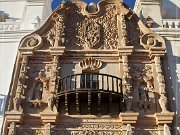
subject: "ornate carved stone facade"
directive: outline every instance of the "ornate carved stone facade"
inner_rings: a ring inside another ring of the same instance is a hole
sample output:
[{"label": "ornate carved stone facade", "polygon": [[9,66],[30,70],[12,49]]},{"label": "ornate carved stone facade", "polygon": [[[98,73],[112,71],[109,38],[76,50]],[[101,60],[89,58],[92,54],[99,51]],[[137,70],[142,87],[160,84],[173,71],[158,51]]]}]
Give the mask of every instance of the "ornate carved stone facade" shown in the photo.
[{"label": "ornate carved stone facade", "polygon": [[171,134],[170,128],[173,118],[173,113],[169,111],[165,84],[166,84],[161,63],[166,52],[166,47],[163,38],[156,34],[146,27],[132,11],[120,0],[105,0],[99,2],[98,6],[93,7],[93,11],[89,10],[88,5],[81,1],[71,1],[66,3],[62,3],[52,14],[44,25],[38,30],[22,39],[17,56],[17,61],[13,76],[10,94],[9,95],[8,106],[6,110],[3,130],[3,134],[16,135],[92,135],[134,135],[138,134],[154,135]]}]

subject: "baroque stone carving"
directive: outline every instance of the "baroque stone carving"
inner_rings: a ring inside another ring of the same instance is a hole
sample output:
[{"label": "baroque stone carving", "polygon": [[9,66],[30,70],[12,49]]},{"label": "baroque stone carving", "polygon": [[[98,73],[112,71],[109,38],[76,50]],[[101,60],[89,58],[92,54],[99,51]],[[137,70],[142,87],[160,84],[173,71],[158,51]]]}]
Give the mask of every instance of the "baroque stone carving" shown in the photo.
[{"label": "baroque stone carving", "polygon": [[37,34],[32,34],[28,36],[27,36],[21,41],[20,50],[24,51],[22,50],[26,49],[24,50],[28,49],[32,50],[33,49],[37,49],[41,47],[42,45],[42,38]]},{"label": "baroque stone carving", "polygon": [[155,56],[154,61],[155,61],[156,71],[158,75],[157,74],[157,79],[159,83],[159,89],[160,89],[159,91],[160,97],[158,101],[159,101],[160,106],[162,110],[162,112],[168,112],[167,109],[167,97],[164,95],[166,95],[165,86],[164,76],[162,70],[161,65],[161,61],[160,56]]},{"label": "baroque stone carving", "polygon": [[100,68],[101,68],[102,64],[102,61],[98,60],[94,58],[90,57],[91,58],[88,58],[80,62],[79,64],[83,70],[96,70]]},{"label": "baroque stone carving", "polygon": [[14,122],[10,123],[9,130],[8,131],[8,135],[16,135],[16,124],[17,123]]},{"label": "baroque stone carving", "polygon": [[110,49],[116,49],[118,44],[117,22],[116,7],[114,4],[107,4],[109,5],[105,5],[105,11],[102,15],[98,17],[94,17],[83,15],[82,13],[74,12],[70,14],[68,14],[67,21],[67,23],[65,31],[66,35],[69,35],[66,39],[67,44],[66,45],[68,49],[71,49],[72,47],[76,48],[77,44],[80,47],[87,48],[91,48]]},{"label": "baroque stone carving", "polygon": [[26,81],[28,78],[26,74],[27,74],[29,67],[27,66],[28,64],[28,58],[27,56],[23,56],[22,63],[21,61],[21,66],[20,73],[18,81],[16,93],[14,98],[13,99],[13,110],[18,111],[19,111],[20,106],[23,99],[24,93],[27,87],[26,82]]},{"label": "baroque stone carving", "polygon": [[170,128],[167,124],[164,124],[164,135],[171,135]]},{"label": "baroque stone carving", "polygon": [[129,124],[127,124],[126,129],[126,135],[133,135],[133,131],[131,125]]},{"label": "baroque stone carving", "polygon": [[53,92],[52,91],[48,99],[48,106],[50,110],[50,111],[54,111],[53,110],[55,103],[55,96]]},{"label": "baroque stone carving", "polygon": [[152,47],[165,47],[165,45],[164,41],[162,37],[154,33],[148,33],[150,34],[145,34],[141,37],[140,42],[141,45],[146,49],[148,49]]},{"label": "baroque stone carving", "polygon": [[71,135],[122,135],[122,131],[104,131],[90,130],[87,130],[83,131],[73,131],[72,130]]},{"label": "baroque stone carving", "polygon": [[121,42],[123,46],[126,46],[127,42],[127,32],[126,28],[127,28],[126,24],[125,15],[124,13],[121,13],[121,26],[122,38]]},{"label": "baroque stone carving", "polygon": [[85,27],[84,36],[85,34],[85,40],[84,38],[85,41],[85,45],[86,43],[85,47],[93,48],[95,45],[96,47],[96,45],[100,40],[100,27],[96,22],[92,21],[88,23]]}]

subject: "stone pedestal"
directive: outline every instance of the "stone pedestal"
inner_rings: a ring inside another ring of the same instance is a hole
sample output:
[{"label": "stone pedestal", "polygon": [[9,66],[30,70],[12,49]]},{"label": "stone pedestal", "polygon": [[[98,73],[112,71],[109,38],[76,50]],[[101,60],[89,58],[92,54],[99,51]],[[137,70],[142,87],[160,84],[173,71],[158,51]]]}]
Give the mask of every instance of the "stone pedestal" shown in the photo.
[{"label": "stone pedestal", "polygon": [[5,115],[5,121],[10,122],[21,122],[23,119],[24,114],[22,112],[14,111],[8,111],[10,112],[6,112]]},{"label": "stone pedestal", "polygon": [[125,112],[127,113],[120,113],[119,117],[121,118],[122,124],[126,125],[127,124],[135,124],[137,121],[139,114],[140,113],[135,113],[131,112],[133,113],[129,112]]},{"label": "stone pedestal", "polygon": [[172,112],[168,112],[164,113],[155,113],[154,116],[156,119],[156,123],[157,125],[162,124],[162,125],[167,124],[172,124],[174,113]]},{"label": "stone pedestal", "polygon": [[58,112],[53,112],[49,111],[47,112],[42,112],[40,113],[41,119],[43,123],[55,123],[56,121],[57,115],[58,117]]}]

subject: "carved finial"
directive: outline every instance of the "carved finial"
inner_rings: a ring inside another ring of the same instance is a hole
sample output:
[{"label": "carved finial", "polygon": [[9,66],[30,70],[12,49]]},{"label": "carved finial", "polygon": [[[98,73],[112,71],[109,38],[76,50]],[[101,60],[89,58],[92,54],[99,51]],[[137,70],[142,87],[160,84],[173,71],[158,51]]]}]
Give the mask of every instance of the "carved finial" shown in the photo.
[{"label": "carved finial", "polygon": [[153,19],[149,16],[148,15],[146,25],[148,28],[152,28],[154,24],[154,23]]},{"label": "carved finial", "polygon": [[97,11],[97,7],[95,3],[93,2],[91,2],[88,6],[88,12],[93,13],[95,13]]}]

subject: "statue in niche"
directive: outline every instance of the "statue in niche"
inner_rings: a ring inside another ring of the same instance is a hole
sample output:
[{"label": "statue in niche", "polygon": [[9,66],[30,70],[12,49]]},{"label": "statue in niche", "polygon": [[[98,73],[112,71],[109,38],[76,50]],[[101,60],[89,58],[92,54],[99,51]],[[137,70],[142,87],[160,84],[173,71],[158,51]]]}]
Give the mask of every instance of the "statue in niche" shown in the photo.
[{"label": "statue in niche", "polygon": [[41,70],[38,75],[39,76],[35,78],[35,83],[34,81],[32,89],[31,93],[32,91],[30,98],[32,100],[41,100],[42,98],[43,91],[48,90],[48,85],[49,79],[45,77],[44,73],[43,75],[43,70]]},{"label": "statue in niche", "polygon": [[18,91],[16,95],[13,99],[13,108],[14,106],[13,110],[18,111],[21,104],[22,99],[21,98],[21,93],[19,92]]},{"label": "statue in niche", "polygon": [[149,101],[148,88],[146,86],[142,85],[139,87],[139,97],[140,101]]}]

